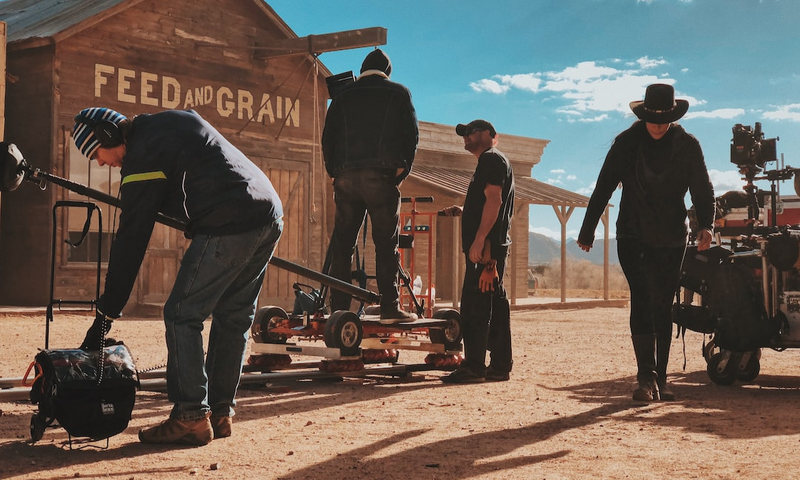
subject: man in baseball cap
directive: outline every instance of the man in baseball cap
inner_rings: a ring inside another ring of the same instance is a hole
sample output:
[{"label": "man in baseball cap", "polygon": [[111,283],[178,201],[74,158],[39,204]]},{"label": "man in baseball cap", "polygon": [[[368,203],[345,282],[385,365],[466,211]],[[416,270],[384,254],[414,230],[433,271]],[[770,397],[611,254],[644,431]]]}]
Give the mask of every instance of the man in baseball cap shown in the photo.
[{"label": "man in baseball cap", "polygon": [[[456,133],[463,138],[464,148],[477,158],[478,164],[468,188],[463,207],[455,206],[445,209],[445,214],[462,215],[462,243],[466,264],[461,301],[461,319],[463,326],[464,360],[457,370],[441,379],[447,383],[472,383],[509,380],[512,362],[509,301],[502,282],[510,243],[510,226],[513,213],[515,184],[511,164],[505,155],[497,149],[497,133],[491,122],[478,119],[465,124],[456,125]],[[491,351],[489,367],[486,367],[486,350]]]}]

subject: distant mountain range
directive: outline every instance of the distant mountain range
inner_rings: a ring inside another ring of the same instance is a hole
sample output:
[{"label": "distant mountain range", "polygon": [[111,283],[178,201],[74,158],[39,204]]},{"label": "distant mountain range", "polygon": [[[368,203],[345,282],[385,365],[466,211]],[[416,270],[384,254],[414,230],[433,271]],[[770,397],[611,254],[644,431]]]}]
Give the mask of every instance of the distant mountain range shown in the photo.
[{"label": "distant mountain range", "polygon": [[[560,242],[549,237],[537,233],[529,232],[529,256],[528,264],[533,265],[548,264],[555,260],[560,259],[561,251],[561,246]],[[567,238],[567,255],[568,259],[573,258],[577,260],[584,259],[596,264],[603,265],[603,240],[598,238],[589,253],[582,251],[578,246],[575,238]],[[609,263],[614,264],[618,264],[616,237],[609,240]]]}]

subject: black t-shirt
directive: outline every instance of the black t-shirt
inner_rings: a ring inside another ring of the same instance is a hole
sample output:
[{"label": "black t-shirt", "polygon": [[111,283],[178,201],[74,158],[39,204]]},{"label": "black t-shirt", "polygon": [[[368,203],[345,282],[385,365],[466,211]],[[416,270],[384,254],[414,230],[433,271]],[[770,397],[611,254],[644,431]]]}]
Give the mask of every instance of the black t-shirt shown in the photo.
[{"label": "black t-shirt", "polygon": [[486,200],[484,191],[487,184],[502,186],[502,203],[495,223],[487,237],[490,241],[492,246],[507,246],[511,244],[510,231],[510,226],[514,205],[514,179],[511,164],[502,152],[493,147],[481,154],[478,160],[478,164],[471,180],[464,203],[462,222],[462,250],[467,253],[474,240],[479,228],[484,207]]}]

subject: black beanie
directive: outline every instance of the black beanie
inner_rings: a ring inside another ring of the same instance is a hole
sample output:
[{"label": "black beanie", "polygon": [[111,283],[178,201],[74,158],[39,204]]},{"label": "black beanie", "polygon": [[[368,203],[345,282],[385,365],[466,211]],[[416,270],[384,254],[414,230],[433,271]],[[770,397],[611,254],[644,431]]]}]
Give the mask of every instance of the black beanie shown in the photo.
[{"label": "black beanie", "polygon": [[390,77],[392,68],[391,61],[386,53],[379,49],[375,49],[367,55],[361,66],[360,74],[368,70],[378,70],[383,72]]}]

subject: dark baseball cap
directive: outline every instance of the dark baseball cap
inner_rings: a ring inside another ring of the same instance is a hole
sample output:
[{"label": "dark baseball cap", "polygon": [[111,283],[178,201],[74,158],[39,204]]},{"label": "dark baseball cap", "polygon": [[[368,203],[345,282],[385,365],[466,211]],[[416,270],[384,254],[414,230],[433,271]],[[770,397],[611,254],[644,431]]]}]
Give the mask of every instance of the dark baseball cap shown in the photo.
[{"label": "dark baseball cap", "polygon": [[458,124],[456,127],[456,133],[460,136],[465,136],[470,134],[476,131],[484,130],[488,130],[490,134],[493,139],[496,135],[496,130],[490,122],[481,119],[477,119],[472,121],[465,125],[463,124]]}]

